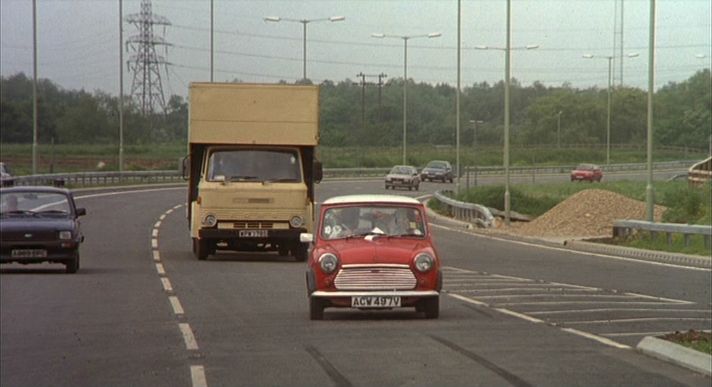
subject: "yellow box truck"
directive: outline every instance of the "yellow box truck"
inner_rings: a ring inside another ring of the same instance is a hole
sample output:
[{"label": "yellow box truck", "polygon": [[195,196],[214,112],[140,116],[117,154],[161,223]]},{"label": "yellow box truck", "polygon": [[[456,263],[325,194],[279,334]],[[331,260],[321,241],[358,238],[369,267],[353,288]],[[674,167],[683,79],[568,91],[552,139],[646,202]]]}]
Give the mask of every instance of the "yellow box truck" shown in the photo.
[{"label": "yellow box truck", "polygon": [[300,261],[306,260],[307,246],[299,241],[300,233],[312,233],[314,221],[314,184],[322,179],[322,167],[314,155],[319,141],[319,86],[294,85],[219,83],[191,83],[189,94],[189,155],[184,163],[184,177],[189,180],[187,212],[194,253],[198,259],[203,260],[218,250],[251,251],[276,251],[281,255],[291,255]]}]

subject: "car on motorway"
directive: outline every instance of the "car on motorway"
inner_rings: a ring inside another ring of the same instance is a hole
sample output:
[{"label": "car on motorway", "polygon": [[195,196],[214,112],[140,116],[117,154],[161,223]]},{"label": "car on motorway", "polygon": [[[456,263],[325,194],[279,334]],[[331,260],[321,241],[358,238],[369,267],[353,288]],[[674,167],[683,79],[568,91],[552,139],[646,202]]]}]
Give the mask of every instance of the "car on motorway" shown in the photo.
[{"label": "car on motorway", "polygon": [[431,160],[421,171],[421,181],[433,181],[438,180],[444,182],[449,181],[451,184],[453,181],[453,170],[451,165],[448,161],[438,160]]},{"label": "car on motorway", "polygon": [[599,182],[603,179],[603,174],[602,169],[597,165],[588,163],[579,164],[579,165],[571,171],[570,178],[571,181],[580,181]]},{"label": "car on motorway", "polygon": [[8,167],[4,162],[0,162],[0,186],[4,187],[8,186],[12,186],[14,183],[14,179]]},{"label": "car on motorway", "polygon": [[301,242],[312,243],[306,276],[310,317],[313,321],[323,319],[325,308],[349,308],[367,310],[379,310],[410,307],[432,319],[439,317],[439,296],[442,284],[441,263],[435,248],[423,205],[414,198],[395,195],[350,195],[330,198],[322,203],[316,234],[301,234]]},{"label": "car on motorway", "polygon": [[0,264],[16,262],[26,264],[47,262],[65,264],[67,273],[75,273],[80,265],[79,248],[84,239],[78,218],[86,214],[85,208],[77,208],[72,194],[68,189],[53,187],[41,187],[20,186],[0,189]]},{"label": "car on motorway", "polygon": [[398,165],[393,167],[385,177],[385,189],[394,189],[397,187],[406,187],[410,190],[416,189],[416,191],[419,189],[420,179],[417,169],[412,166],[402,165]]}]

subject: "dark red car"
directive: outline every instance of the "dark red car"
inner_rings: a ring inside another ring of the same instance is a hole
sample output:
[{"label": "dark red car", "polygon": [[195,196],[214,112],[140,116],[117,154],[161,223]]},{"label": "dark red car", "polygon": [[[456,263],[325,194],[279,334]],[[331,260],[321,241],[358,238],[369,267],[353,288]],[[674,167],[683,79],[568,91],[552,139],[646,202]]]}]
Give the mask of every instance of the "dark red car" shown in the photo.
[{"label": "dark red car", "polygon": [[571,181],[579,181],[600,182],[603,176],[603,172],[599,166],[594,164],[579,164],[571,173],[570,177]]},{"label": "dark red car", "polygon": [[437,318],[439,314],[439,296],[442,284],[442,277],[439,260],[428,225],[423,205],[413,198],[394,195],[350,195],[328,199],[322,204],[316,234],[302,234],[302,242],[312,242],[306,277],[311,320],[319,320],[323,318],[325,308],[332,307],[362,309],[389,309],[413,306],[417,312],[423,312],[427,318]]}]

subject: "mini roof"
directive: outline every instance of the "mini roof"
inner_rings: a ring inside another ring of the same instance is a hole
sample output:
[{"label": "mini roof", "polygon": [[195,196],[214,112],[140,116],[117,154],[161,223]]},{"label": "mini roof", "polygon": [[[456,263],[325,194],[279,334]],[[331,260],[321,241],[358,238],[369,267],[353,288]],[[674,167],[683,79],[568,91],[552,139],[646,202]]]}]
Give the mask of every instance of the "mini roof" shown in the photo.
[{"label": "mini roof", "polygon": [[420,202],[413,198],[405,196],[393,195],[365,194],[359,195],[347,195],[334,197],[330,198],[323,202],[323,204],[339,204],[362,203],[377,203],[412,204],[420,204]]}]

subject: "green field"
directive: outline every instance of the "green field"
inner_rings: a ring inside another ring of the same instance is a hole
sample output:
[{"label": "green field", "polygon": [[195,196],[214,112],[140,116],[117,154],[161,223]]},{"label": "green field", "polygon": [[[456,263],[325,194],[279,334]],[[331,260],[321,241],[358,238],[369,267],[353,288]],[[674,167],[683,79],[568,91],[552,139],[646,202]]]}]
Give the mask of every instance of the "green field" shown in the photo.
[{"label": "green field", "polygon": [[[38,173],[108,170],[118,170],[118,147],[114,145],[58,145],[40,144],[37,148],[38,160]],[[513,145],[510,154],[511,166],[532,166],[570,165],[584,162],[605,163],[605,149],[601,146],[589,145],[563,148],[539,147],[528,147]],[[385,168],[402,163],[402,147],[333,147],[319,146],[317,153],[325,168],[367,168],[376,167]],[[187,154],[187,147],[183,142],[152,145],[125,145],[124,150],[124,170],[172,170],[178,168],[179,160]],[[0,144],[0,159],[11,167],[15,175],[31,174],[32,164],[32,146],[28,144]],[[408,164],[421,168],[431,160],[449,160],[454,166],[456,162],[456,147],[448,146],[414,145],[408,147]],[[502,148],[498,146],[484,146],[476,148],[470,146],[460,148],[460,165],[502,166]],[[611,152],[611,163],[642,163],[646,161],[645,148],[637,146],[613,146]],[[684,160],[702,158],[706,155],[705,151],[680,148],[655,149],[654,161]]]}]

